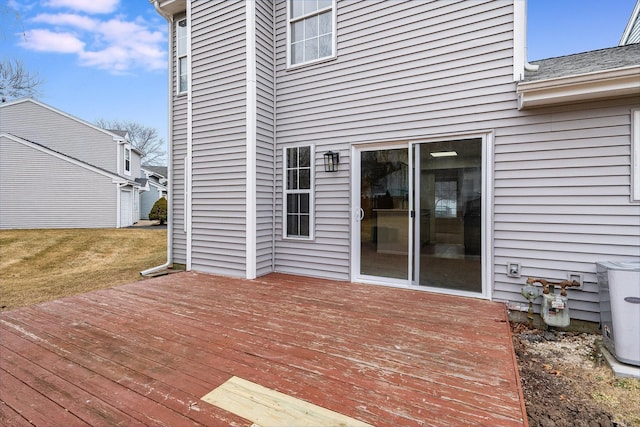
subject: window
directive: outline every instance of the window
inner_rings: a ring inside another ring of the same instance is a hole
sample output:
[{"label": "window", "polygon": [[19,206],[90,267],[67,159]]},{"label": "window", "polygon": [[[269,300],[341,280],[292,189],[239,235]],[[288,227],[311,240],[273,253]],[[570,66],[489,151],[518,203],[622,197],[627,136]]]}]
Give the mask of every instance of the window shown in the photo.
[{"label": "window", "polygon": [[313,177],[312,162],[313,154],[311,145],[298,147],[286,148],[284,151],[285,173],[284,194],[284,210],[285,212],[284,237],[289,238],[294,238],[313,239]]},{"label": "window", "polygon": [[456,218],[457,214],[457,181],[435,181],[435,212],[436,218]]},{"label": "window", "polygon": [[178,93],[183,93],[187,91],[188,85],[188,72],[187,49],[187,19],[183,19],[178,21],[176,29],[177,55],[177,63]]},{"label": "window", "polygon": [[289,25],[288,29],[289,45],[288,59],[290,65],[296,65],[334,56],[335,36],[334,24],[335,20],[335,5],[334,0],[289,0],[288,7]]},{"label": "window", "polygon": [[640,202],[640,109],[635,109],[631,111],[631,157],[631,200],[635,202]]},{"label": "window", "polygon": [[131,174],[131,148],[126,146],[125,145],[124,152],[124,170],[126,174]]}]

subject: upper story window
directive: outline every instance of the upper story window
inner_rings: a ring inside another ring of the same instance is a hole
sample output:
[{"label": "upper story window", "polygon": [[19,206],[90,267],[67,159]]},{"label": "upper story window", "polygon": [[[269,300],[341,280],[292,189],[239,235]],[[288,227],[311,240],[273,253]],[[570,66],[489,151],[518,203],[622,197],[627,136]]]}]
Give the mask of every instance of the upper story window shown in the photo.
[{"label": "upper story window", "polygon": [[131,174],[131,148],[126,146],[124,148],[124,171],[127,175]]},{"label": "upper story window", "polygon": [[335,56],[335,0],[288,0],[288,38],[289,42],[288,59],[289,65],[298,65]]},{"label": "upper story window", "polygon": [[284,150],[285,175],[284,184],[284,238],[292,238],[313,239],[313,172],[312,165],[313,153],[312,146],[289,147]]},{"label": "upper story window", "polygon": [[176,50],[177,56],[177,79],[178,93],[186,93],[188,86],[188,68],[187,45],[187,19],[182,19],[177,22],[176,31],[176,40],[177,46]]}]

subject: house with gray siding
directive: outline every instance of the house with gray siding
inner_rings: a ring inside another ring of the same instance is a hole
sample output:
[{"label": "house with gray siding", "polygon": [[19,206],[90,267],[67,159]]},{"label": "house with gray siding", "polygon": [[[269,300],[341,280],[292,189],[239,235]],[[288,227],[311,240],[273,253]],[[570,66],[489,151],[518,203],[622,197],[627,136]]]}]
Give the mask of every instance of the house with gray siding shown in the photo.
[{"label": "house with gray siding", "polygon": [[149,220],[149,214],[156,201],[163,197],[167,198],[167,190],[166,181],[167,168],[160,166],[153,166],[143,165],[141,168],[141,175],[143,187],[140,190],[140,219]]},{"label": "house with gray siding", "polygon": [[130,226],[140,218],[139,198],[140,152],[131,145],[126,132],[105,130],[33,99],[25,98],[0,104],[0,229],[60,228],[117,228]]},{"label": "house with gray siding", "polygon": [[151,0],[157,11],[169,22],[170,187],[169,262],[185,265],[187,270],[247,278],[278,272],[504,301],[513,310],[526,310],[527,304],[520,292],[529,276],[555,281],[577,279],[581,286],[568,292],[571,318],[599,322],[599,301],[595,262],[604,260],[627,261],[640,258],[640,45],[632,45],[528,64],[526,54],[526,4],[524,0],[482,1],[224,0]]}]

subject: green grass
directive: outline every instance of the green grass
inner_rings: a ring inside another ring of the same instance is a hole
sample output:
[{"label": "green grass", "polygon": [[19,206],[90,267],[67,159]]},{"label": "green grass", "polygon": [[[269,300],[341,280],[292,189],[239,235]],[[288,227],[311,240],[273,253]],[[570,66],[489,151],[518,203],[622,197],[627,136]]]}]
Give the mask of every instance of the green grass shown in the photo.
[{"label": "green grass", "polygon": [[142,279],[138,272],[166,262],[166,229],[127,229],[58,229],[36,230],[0,230],[0,306],[4,310],[12,309],[62,297],[110,287]]}]

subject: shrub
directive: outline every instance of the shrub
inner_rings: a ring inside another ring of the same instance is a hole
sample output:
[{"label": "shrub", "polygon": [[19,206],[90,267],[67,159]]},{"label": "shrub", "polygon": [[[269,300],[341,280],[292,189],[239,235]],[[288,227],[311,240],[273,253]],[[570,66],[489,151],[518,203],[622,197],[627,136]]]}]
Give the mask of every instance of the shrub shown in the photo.
[{"label": "shrub", "polygon": [[160,225],[164,224],[167,220],[167,198],[162,197],[156,201],[149,214],[149,220],[160,220]]}]

